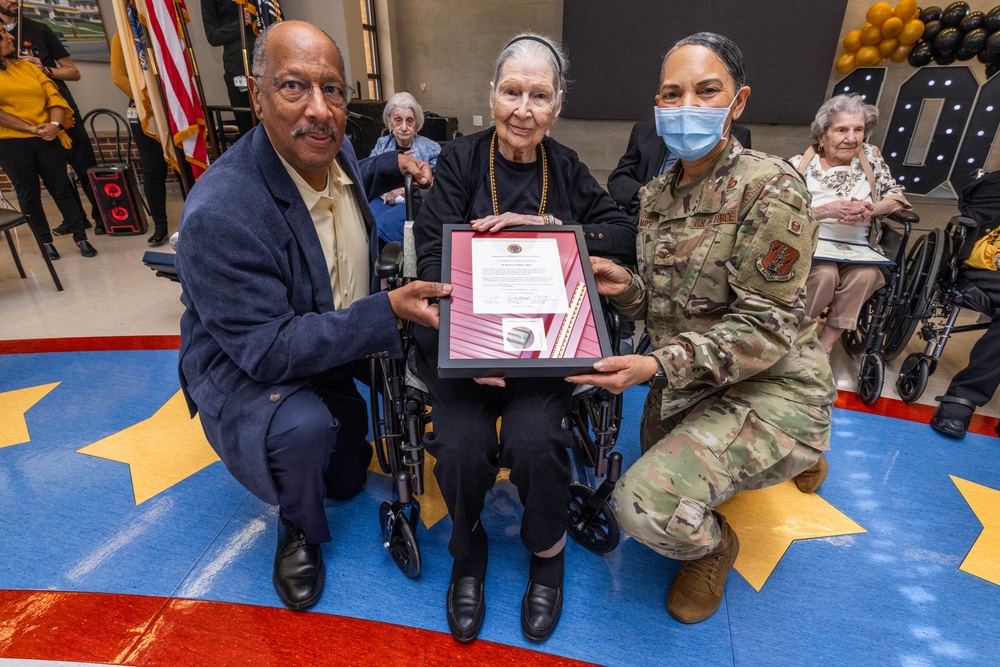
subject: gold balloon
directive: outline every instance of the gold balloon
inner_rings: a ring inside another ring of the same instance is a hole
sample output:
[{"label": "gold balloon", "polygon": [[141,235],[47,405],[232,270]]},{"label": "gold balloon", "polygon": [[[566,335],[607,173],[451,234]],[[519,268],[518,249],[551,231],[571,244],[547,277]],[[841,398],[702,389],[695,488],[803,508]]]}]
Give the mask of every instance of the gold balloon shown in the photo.
[{"label": "gold balloon", "polygon": [[897,38],[888,38],[881,41],[878,45],[879,52],[882,57],[889,57],[896,49],[899,45]]},{"label": "gold balloon", "polygon": [[884,22],[881,27],[881,32],[884,37],[889,38],[896,37],[902,30],[904,26],[904,22],[902,19],[895,17],[891,17]]},{"label": "gold balloon", "polygon": [[917,4],[916,0],[901,0],[897,4],[893,11],[893,16],[902,20],[904,23],[914,18],[914,13],[917,12]]},{"label": "gold balloon", "polygon": [[852,51],[844,54],[837,59],[835,67],[837,72],[841,74],[848,74],[856,68],[855,55]]},{"label": "gold balloon", "polygon": [[852,30],[844,37],[843,45],[846,52],[851,53],[855,53],[862,46],[861,41],[861,30]]},{"label": "gold balloon", "polygon": [[887,2],[878,2],[870,7],[866,14],[866,18],[869,23],[880,26],[883,23],[889,18],[893,16],[893,7]]},{"label": "gold balloon", "polygon": [[916,42],[922,35],[924,31],[924,23],[917,18],[906,23],[901,32],[896,36],[901,44],[906,45],[910,45]]},{"label": "gold balloon", "polygon": [[860,67],[866,67],[875,65],[881,58],[879,50],[876,46],[862,46],[855,56],[856,65]]},{"label": "gold balloon", "polygon": [[880,26],[868,23],[862,28],[860,40],[862,45],[868,46],[877,44],[882,38],[882,34]]},{"label": "gold balloon", "polygon": [[905,45],[900,43],[889,57],[890,60],[897,63],[906,62],[913,48],[914,44]]}]

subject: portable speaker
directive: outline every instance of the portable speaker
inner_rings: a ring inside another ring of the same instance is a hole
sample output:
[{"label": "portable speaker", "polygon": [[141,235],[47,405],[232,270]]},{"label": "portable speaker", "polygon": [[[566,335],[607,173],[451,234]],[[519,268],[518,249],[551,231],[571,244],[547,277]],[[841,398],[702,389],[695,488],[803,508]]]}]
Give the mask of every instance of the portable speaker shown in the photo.
[{"label": "portable speaker", "polygon": [[130,166],[122,164],[114,164],[91,167],[87,172],[108,235],[132,235],[145,233],[148,226],[143,205],[134,194],[139,191],[135,174]]}]

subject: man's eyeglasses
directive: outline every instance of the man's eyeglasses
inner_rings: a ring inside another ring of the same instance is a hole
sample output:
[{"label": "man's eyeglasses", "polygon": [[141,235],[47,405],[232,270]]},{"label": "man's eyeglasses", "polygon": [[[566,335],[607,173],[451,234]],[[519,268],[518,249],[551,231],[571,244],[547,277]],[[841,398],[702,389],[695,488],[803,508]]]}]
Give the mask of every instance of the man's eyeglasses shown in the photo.
[{"label": "man's eyeglasses", "polygon": [[296,103],[307,99],[312,93],[312,88],[319,88],[328,104],[338,108],[345,108],[353,97],[354,92],[352,87],[346,83],[333,82],[317,85],[296,77],[286,76],[282,77],[265,77],[271,80],[280,96],[290,102]]}]

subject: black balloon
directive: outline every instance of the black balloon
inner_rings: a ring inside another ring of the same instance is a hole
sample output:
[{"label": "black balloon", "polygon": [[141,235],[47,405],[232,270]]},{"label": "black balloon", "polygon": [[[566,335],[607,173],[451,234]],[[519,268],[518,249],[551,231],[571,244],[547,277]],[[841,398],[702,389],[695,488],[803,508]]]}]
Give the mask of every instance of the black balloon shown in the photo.
[{"label": "black balloon", "polygon": [[922,39],[929,42],[933,42],[933,41],[943,28],[943,26],[939,20],[936,20],[925,23],[925,28],[922,34]]},{"label": "black balloon", "polygon": [[964,18],[969,14],[970,10],[968,3],[964,2],[954,2],[945,8],[940,19],[945,27],[957,27]]},{"label": "black balloon", "polygon": [[985,15],[984,20],[984,27],[987,31],[992,32],[1000,30],[1000,5],[998,5],[989,10]]},{"label": "black balloon", "polygon": [[958,28],[952,27],[945,28],[939,32],[933,41],[934,46],[938,51],[943,52],[954,50],[958,48],[962,41],[962,34]]},{"label": "black balloon", "polygon": [[976,56],[979,62],[986,64],[992,63],[1000,60],[1000,52],[992,52],[985,50],[983,50],[978,52]]},{"label": "black balloon", "polygon": [[922,22],[926,24],[932,21],[940,20],[943,11],[941,7],[937,6],[932,6],[921,10],[919,18]]},{"label": "black balloon", "polygon": [[956,59],[960,61],[967,61],[972,59],[976,56],[976,52],[967,50],[963,48],[959,48],[956,52]]},{"label": "black balloon", "polygon": [[986,30],[982,28],[978,28],[966,34],[961,43],[960,49],[971,52],[974,55],[985,47],[989,35]]},{"label": "black balloon", "polygon": [[924,41],[917,41],[914,45],[909,55],[908,60],[909,64],[914,67],[922,67],[928,65],[931,61],[933,57],[931,45]]},{"label": "black balloon", "polygon": [[989,35],[986,42],[984,49],[991,52],[995,52],[1000,53],[1000,30],[998,30]]},{"label": "black balloon", "polygon": [[934,61],[939,65],[945,66],[954,63],[956,59],[956,51],[949,51],[947,52],[939,52],[934,54]]},{"label": "black balloon", "polygon": [[992,63],[987,66],[985,71],[987,78],[989,78],[1000,72],[1000,60]]},{"label": "black balloon", "polygon": [[973,11],[964,18],[963,18],[958,27],[964,33],[968,33],[972,31],[983,27],[985,15],[982,11]]}]

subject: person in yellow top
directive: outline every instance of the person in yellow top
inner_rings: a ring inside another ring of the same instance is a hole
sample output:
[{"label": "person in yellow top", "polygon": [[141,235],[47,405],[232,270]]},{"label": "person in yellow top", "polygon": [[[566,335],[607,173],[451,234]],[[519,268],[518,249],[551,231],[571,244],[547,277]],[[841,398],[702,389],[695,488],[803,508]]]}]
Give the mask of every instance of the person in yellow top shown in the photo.
[{"label": "person in yellow top", "polygon": [[36,65],[17,59],[13,36],[0,25],[0,166],[13,184],[22,212],[29,216],[31,224],[51,259],[59,258],[41,201],[40,177],[60,210],[83,256],[92,257],[98,253],[88,240],[84,226],[86,221],[84,212],[67,174],[69,139],[65,130],[73,121],[71,108],[52,82]]},{"label": "person in yellow top", "polygon": [[133,94],[126,67],[123,49],[119,34],[115,33],[112,37],[110,48],[112,81],[130,100],[128,119],[130,131],[138,151],[142,169],[142,181],[143,193],[154,223],[154,233],[146,239],[152,247],[163,245],[168,239],[168,222],[166,210],[166,180],[168,173],[168,167],[162,147],[158,140],[146,134],[134,109]]}]

